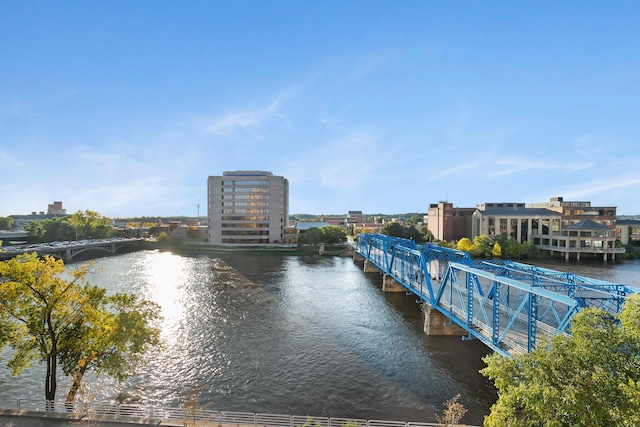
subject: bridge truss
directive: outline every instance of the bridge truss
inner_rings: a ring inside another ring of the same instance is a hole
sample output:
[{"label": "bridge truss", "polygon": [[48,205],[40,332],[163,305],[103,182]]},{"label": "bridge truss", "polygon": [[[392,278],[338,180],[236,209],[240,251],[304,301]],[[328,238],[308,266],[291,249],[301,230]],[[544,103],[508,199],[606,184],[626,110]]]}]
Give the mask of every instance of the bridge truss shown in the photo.
[{"label": "bridge truss", "polygon": [[598,307],[614,315],[620,310],[628,295],[638,291],[624,285],[611,283],[506,260],[473,261],[468,253],[431,244],[416,245],[414,241],[376,234],[363,234],[358,236],[356,251],[384,273],[389,275],[428,305],[442,312],[451,322],[460,326],[468,333],[468,337],[479,339],[495,351],[506,355],[521,354],[534,350],[539,335],[549,338],[558,334],[570,334],[570,323],[573,316],[584,307]]}]

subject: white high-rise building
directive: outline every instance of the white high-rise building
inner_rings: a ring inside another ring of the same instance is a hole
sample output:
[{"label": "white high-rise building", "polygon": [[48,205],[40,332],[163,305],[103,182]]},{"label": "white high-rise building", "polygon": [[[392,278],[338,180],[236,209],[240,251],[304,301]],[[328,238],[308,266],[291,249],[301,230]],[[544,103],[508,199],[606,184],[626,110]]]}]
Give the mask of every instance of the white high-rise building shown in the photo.
[{"label": "white high-rise building", "polygon": [[271,172],[261,171],[227,171],[221,176],[209,176],[208,181],[208,208],[209,242],[213,244],[248,245],[256,245],[281,243],[283,239],[283,230],[287,225],[289,213],[288,186],[288,180],[280,176],[274,176]]}]

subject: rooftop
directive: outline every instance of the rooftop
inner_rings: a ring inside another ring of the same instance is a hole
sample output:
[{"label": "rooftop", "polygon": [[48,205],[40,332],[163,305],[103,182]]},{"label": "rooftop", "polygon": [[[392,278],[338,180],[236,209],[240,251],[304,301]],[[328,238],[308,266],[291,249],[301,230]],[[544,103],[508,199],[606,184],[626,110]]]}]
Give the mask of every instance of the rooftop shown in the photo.
[{"label": "rooftop", "polygon": [[509,207],[487,207],[484,209],[477,209],[484,215],[507,216],[556,216],[560,217],[562,215],[560,213],[548,209],[542,208]]},{"label": "rooftop", "polygon": [[609,230],[609,228],[603,225],[592,220],[582,220],[582,221],[564,228],[566,230]]}]

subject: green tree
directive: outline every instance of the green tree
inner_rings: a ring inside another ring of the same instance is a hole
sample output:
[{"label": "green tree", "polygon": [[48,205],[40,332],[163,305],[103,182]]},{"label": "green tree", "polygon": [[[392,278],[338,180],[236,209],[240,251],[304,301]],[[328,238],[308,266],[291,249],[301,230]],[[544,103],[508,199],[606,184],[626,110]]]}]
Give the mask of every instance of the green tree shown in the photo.
[{"label": "green tree", "polygon": [[405,228],[398,222],[393,221],[386,224],[380,229],[380,233],[388,236],[395,237],[400,237],[405,238]]},{"label": "green tree", "polygon": [[13,228],[14,226],[14,219],[10,217],[0,217],[0,230],[9,230]]},{"label": "green tree", "polygon": [[26,224],[24,228],[27,233],[27,238],[29,242],[43,242],[45,234],[45,228],[43,222],[35,220],[31,220]]},{"label": "green tree", "polygon": [[489,257],[492,255],[493,245],[493,241],[489,236],[485,235],[481,235],[475,237],[473,241],[475,246],[477,250],[477,256]]},{"label": "green tree", "polygon": [[64,217],[55,217],[57,218],[52,218],[41,221],[44,227],[45,231],[43,238],[45,242],[61,241],[68,240],[73,240],[75,237],[74,229],[69,222],[68,218]]},{"label": "green tree", "polygon": [[[45,400],[55,400],[58,380],[57,373],[59,365],[67,376],[91,368],[119,377],[126,375],[127,362],[134,363],[148,345],[155,345],[159,332],[156,323],[158,318],[151,303],[140,303],[137,298],[119,294],[107,297],[104,289],[88,284],[86,278],[90,263],[66,272],[63,262],[48,256],[39,258],[33,253],[20,255],[0,264],[0,348],[9,345],[14,351],[7,364],[12,370],[13,375],[17,375],[34,362],[44,362],[46,367],[45,382]],[[131,319],[137,316],[141,319],[136,322]]]},{"label": "green tree", "polygon": [[322,242],[329,244],[334,244],[344,242],[346,239],[346,232],[341,228],[337,226],[331,226],[327,225],[329,226],[324,226],[319,229],[322,233]]},{"label": "green tree", "polygon": [[187,230],[186,231],[186,236],[190,239],[195,239],[199,237],[199,231],[198,227],[194,226],[188,226]]},{"label": "green tree", "polygon": [[80,210],[68,216],[68,221],[76,231],[78,239],[94,239],[105,238],[111,235],[112,228],[109,219],[104,217],[97,212],[89,210],[81,211]]},{"label": "green tree", "polygon": [[325,240],[322,231],[317,227],[313,227],[301,233],[298,238],[298,246],[312,245],[316,245],[321,243]]},{"label": "green tree", "polygon": [[426,242],[426,240],[424,234],[417,229],[415,225],[410,225],[406,230],[405,234],[406,238],[410,239],[417,243],[418,244],[422,244]]},{"label": "green tree", "polygon": [[72,377],[72,384],[66,398],[67,403],[73,403],[86,372],[92,369],[98,375],[104,373],[120,381],[126,379],[143,361],[142,357],[149,347],[159,345],[159,307],[154,303],[140,298],[135,295],[119,294],[106,296],[104,290],[100,289],[96,293],[89,310],[70,327],[65,335],[65,346],[61,349],[60,358],[64,373]]},{"label": "green tree", "polygon": [[493,241],[498,243],[503,250],[503,255],[505,251],[504,248],[506,248],[509,240],[513,240],[508,233],[502,233],[496,236],[493,236]]},{"label": "green tree", "polygon": [[493,380],[498,392],[498,398],[485,422],[485,426],[635,426],[640,425],[640,295],[634,294],[628,300],[620,314],[614,318],[602,310],[591,308],[583,310],[575,316],[572,322],[572,336],[558,335],[529,353],[509,358],[496,354],[486,357],[487,367],[480,372]]},{"label": "green tree", "polygon": [[457,395],[448,400],[444,403],[445,407],[442,414],[436,414],[436,421],[440,424],[447,426],[457,426],[462,418],[468,411],[463,404],[459,402],[460,394]]},{"label": "green tree", "polygon": [[425,242],[433,242],[436,240],[432,232],[426,227],[423,228],[423,233],[425,240]]},{"label": "green tree", "polygon": [[427,240],[423,232],[417,229],[415,225],[412,224],[407,227],[404,226],[398,222],[393,221],[386,224],[381,229],[379,233],[394,237],[399,237],[412,240],[418,244],[424,244]]},{"label": "green tree", "polygon": [[409,218],[407,220],[407,224],[411,226],[411,225],[415,225],[422,222],[423,220],[423,215],[419,214],[414,214]]},{"label": "green tree", "polygon": [[360,228],[354,228],[353,234],[355,238],[356,237],[360,234],[373,234],[374,232],[374,230],[365,226],[364,226]]},{"label": "green tree", "polygon": [[166,245],[172,242],[172,241],[171,237],[165,232],[163,231],[161,232],[160,232],[156,240],[158,244]]}]

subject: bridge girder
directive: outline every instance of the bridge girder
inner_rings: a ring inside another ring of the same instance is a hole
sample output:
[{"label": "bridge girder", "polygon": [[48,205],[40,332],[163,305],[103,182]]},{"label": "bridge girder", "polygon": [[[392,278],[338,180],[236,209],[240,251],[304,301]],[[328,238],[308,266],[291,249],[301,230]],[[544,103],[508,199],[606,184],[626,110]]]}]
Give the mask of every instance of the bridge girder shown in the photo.
[{"label": "bridge girder", "polygon": [[68,260],[72,260],[74,258],[78,255],[87,252],[91,252],[95,251],[100,252],[105,252],[109,254],[113,254],[114,253],[112,249],[102,246],[93,246],[91,247],[83,248],[75,251],[71,249],[69,256],[68,255]]},{"label": "bridge girder", "polygon": [[[424,302],[442,312],[453,322],[465,329],[469,335],[482,341],[494,350],[506,355],[529,352],[535,348],[539,334],[548,338],[558,334],[570,334],[570,323],[573,316],[584,307],[599,307],[614,313],[620,310],[627,296],[635,291],[631,288],[618,284],[614,284],[510,261],[473,261],[467,253],[430,244],[418,246],[413,241],[374,234],[358,235],[356,251],[416,295]],[[440,280],[440,272],[433,274],[430,270],[435,260],[437,269],[446,268]]]}]

